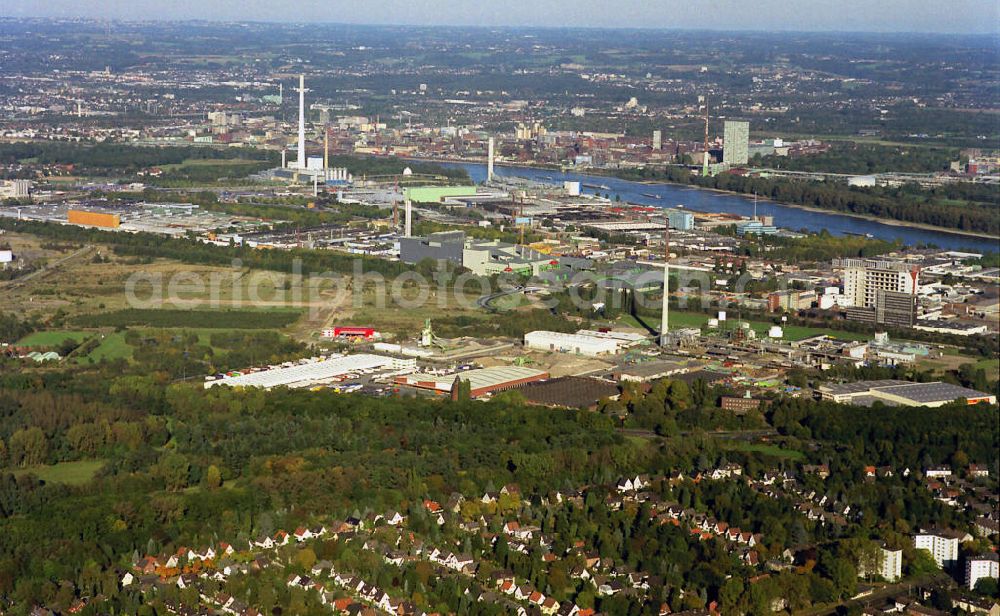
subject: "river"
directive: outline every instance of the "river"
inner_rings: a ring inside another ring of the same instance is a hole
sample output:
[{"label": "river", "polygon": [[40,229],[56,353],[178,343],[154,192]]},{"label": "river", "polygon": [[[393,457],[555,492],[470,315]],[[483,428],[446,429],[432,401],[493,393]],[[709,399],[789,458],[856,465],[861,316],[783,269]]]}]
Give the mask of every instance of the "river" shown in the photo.
[{"label": "river", "polygon": [[[560,185],[564,181],[579,181],[584,184],[609,187],[605,189],[583,188],[583,192],[609,194],[631,203],[662,207],[682,205],[686,209],[703,212],[722,212],[752,216],[754,207],[752,198],[681,185],[662,183],[642,183],[609,177],[526,167],[496,166],[494,174],[501,177],[515,176],[536,181]],[[994,240],[940,231],[907,227],[831,213],[809,211],[760,199],[757,205],[757,213],[774,217],[775,225],[786,229],[819,232],[825,229],[834,235],[855,234],[869,234],[876,238],[888,240],[901,240],[905,245],[932,244],[944,249],[980,252],[998,252],[998,242]],[[486,179],[486,165],[479,163],[438,163],[444,166],[465,169],[476,184]]]}]

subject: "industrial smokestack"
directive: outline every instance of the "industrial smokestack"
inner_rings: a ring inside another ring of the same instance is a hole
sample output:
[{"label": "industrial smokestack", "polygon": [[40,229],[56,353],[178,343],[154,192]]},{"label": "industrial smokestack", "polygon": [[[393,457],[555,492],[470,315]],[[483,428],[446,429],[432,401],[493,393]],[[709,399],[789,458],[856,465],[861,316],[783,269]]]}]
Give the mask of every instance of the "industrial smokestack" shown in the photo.
[{"label": "industrial smokestack", "polygon": [[288,150],[284,149],[281,152],[281,167],[286,169],[287,165],[287,151]]},{"label": "industrial smokestack", "polygon": [[408,198],[405,202],[404,234],[404,237],[410,237],[412,229],[412,206],[411,202]]},{"label": "industrial smokestack", "polygon": [[305,115],[304,96],[305,92],[304,81],[304,75],[300,73],[299,91],[299,110],[297,167],[304,170],[307,166],[305,151]]},{"label": "industrial smokestack", "polygon": [[488,150],[487,173],[487,181],[492,183],[494,175],[494,151],[495,141],[493,137],[488,138]]}]

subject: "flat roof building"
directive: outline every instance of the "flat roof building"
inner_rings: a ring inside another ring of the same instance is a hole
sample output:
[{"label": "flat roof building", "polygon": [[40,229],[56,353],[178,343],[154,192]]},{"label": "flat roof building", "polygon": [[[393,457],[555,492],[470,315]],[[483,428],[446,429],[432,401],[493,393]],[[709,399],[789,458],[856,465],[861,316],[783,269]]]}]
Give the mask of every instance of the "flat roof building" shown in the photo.
[{"label": "flat roof building", "polygon": [[234,387],[258,387],[266,389],[282,386],[295,388],[316,385],[353,372],[375,370],[413,370],[416,366],[415,359],[402,359],[370,354],[357,354],[355,355],[335,355],[324,358],[306,360],[301,363],[257,371],[231,374],[218,379],[206,381],[204,385],[206,389],[219,385]]},{"label": "flat roof building", "polygon": [[468,381],[470,385],[470,396],[474,398],[495,392],[513,389],[527,384],[545,380],[549,377],[549,372],[520,366],[503,366],[478,369],[438,376],[423,374],[415,374],[396,377],[395,382],[400,385],[431,390],[441,393],[450,393],[456,380]]},{"label": "flat roof building", "polygon": [[623,344],[620,340],[605,338],[589,335],[573,334],[540,330],[526,333],[524,337],[524,346],[529,349],[545,351],[551,351],[591,356],[612,355],[618,353]]},{"label": "flat roof building", "polygon": [[616,384],[612,382],[596,378],[568,376],[542,382],[532,383],[518,389],[528,403],[553,407],[594,409],[603,398],[616,399],[620,393]]},{"label": "flat roof building", "polygon": [[896,380],[881,380],[877,381],[865,381],[835,385],[823,385],[818,388],[823,399],[844,404],[870,405],[876,401],[891,405],[907,406],[938,407],[965,398],[970,405],[982,403],[996,404],[996,396],[991,394],[943,382],[918,383]]}]

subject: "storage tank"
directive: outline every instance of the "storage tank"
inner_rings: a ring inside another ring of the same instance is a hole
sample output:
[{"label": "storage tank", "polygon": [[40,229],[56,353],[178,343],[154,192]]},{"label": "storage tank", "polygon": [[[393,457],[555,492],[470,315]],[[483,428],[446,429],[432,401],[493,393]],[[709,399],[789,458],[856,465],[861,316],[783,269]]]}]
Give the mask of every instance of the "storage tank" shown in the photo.
[{"label": "storage tank", "polygon": [[783,331],[782,327],[776,325],[770,327],[768,331],[768,337],[773,338],[783,338]]},{"label": "storage tank", "polygon": [[578,181],[565,181],[563,185],[566,193],[569,196],[575,197],[576,196],[580,196],[581,192],[581,183]]}]

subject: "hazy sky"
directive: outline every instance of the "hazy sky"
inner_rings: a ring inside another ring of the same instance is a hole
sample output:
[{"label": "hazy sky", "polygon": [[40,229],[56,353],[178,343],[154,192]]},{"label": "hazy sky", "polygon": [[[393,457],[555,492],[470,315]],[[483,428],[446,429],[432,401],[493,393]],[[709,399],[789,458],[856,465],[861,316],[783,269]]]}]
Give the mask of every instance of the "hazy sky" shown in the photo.
[{"label": "hazy sky", "polygon": [[989,33],[1000,32],[1000,0],[483,0],[84,0],[0,0],[0,16],[78,16],[132,20],[151,19],[187,19],[362,23],[385,24],[556,26],[686,28],[788,30]]}]

